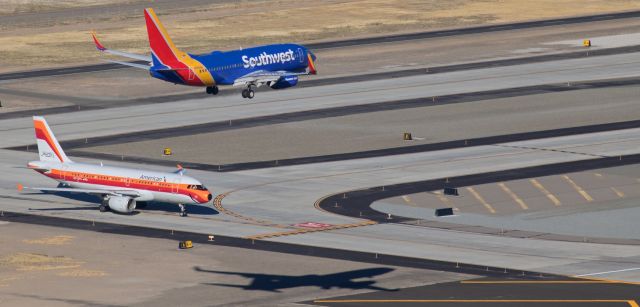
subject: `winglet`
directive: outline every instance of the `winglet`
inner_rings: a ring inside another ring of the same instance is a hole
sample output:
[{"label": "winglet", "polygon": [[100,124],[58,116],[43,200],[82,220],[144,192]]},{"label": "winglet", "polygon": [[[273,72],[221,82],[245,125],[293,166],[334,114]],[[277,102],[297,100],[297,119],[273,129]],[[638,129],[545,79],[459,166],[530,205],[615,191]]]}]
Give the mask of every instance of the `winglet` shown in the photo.
[{"label": "winglet", "polygon": [[182,175],[184,174],[185,170],[182,166],[183,165],[177,164],[177,169],[174,173]]},{"label": "winglet", "polygon": [[96,36],[95,32],[92,32],[91,34],[95,45],[98,50],[101,51],[105,51],[107,48],[104,47],[99,41]]},{"label": "winglet", "polygon": [[22,190],[23,192],[24,186],[22,184],[18,183],[17,186],[17,190],[21,192]]}]

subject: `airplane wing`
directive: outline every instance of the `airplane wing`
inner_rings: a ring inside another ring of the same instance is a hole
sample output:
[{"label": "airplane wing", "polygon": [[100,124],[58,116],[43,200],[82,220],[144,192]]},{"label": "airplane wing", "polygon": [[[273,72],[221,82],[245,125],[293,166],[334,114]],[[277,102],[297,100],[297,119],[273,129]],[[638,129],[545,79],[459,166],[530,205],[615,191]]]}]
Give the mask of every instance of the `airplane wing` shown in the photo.
[{"label": "airplane wing", "polygon": [[108,62],[114,63],[127,66],[148,70],[150,69],[150,66],[146,65],[129,62],[118,61],[112,60],[105,60]]},{"label": "airplane wing", "polygon": [[45,192],[58,192],[79,193],[99,195],[124,196],[133,198],[140,197],[140,193],[134,190],[115,190],[87,189],[65,188],[52,188],[30,187],[25,187],[19,184],[18,185],[18,190],[21,191],[25,189],[31,190],[35,190]]},{"label": "airplane wing", "polygon": [[[95,34],[96,33],[92,33],[92,37],[95,45],[96,47],[99,51],[119,56],[126,57],[134,59],[143,61],[150,62],[152,61],[151,57],[143,55],[130,53],[108,49],[101,44],[98,40]],[[117,62],[115,63],[123,64],[123,62]],[[123,65],[127,65],[131,66],[133,65],[125,64]],[[149,69],[146,66],[145,69]]]},{"label": "airplane wing", "polygon": [[259,87],[260,86],[268,82],[274,82],[278,81],[281,77],[288,76],[308,75],[308,72],[299,73],[284,71],[265,71],[261,70],[259,71],[255,71],[253,72],[238,78],[235,80],[233,86],[245,86],[248,84],[253,84]]}]

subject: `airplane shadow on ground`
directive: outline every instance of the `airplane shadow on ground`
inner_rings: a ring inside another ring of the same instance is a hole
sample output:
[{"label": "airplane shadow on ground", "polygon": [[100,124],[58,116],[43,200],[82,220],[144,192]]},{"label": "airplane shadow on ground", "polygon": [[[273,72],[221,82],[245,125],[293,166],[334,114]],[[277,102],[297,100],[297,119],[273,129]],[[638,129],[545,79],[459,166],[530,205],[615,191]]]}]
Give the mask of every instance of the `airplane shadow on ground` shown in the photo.
[{"label": "airplane shadow on ground", "polygon": [[[45,192],[31,193],[25,193],[36,195],[44,193],[78,201],[95,204],[95,206],[81,206],[57,208],[45,208],[39,209],[35,208],[29,210],[42,211],[71,210],[98,210],[98,207],[101,202],[101,197],[95,195],[83,193],[59,192],[55,192],[43,191]],[[139,214],[140,212],[151,211],[158,211],[179,213],[180,211],[179,206],[175,204],[156,202],[145,202],[140,204],[132,214]],[[203,205],[185,205],[189,214],[206,215],[216,215],[220,213],[213,208]]]},{"label": "airplane shadow on ground", "polygon": [[[389,289],[375,286],[376,282],[373,277],[385,274],[394,271],[394,269],[385,267],[372,268],[348,271],[337,273],[322,275],[302,275],[298,276],[265,274],[238,272],[231,272],[201,269],[201,267],[194,267],[194,271],[207,273],[227,275],[234,275],[252,279],[251,283],[247,285],[226,284],[214,283],[206,283],[204,284],[219,286],[239,288],[245,290],[257,290],[273,292],[280,292],[284,289],[300,287],[316,287],[329,290],[333,288],[358,290],[363,289],[367,289],[379,291],[398,291],[398,289]],[[365,277],[369,280],[358,281],[357,279],[364,279]]]}]

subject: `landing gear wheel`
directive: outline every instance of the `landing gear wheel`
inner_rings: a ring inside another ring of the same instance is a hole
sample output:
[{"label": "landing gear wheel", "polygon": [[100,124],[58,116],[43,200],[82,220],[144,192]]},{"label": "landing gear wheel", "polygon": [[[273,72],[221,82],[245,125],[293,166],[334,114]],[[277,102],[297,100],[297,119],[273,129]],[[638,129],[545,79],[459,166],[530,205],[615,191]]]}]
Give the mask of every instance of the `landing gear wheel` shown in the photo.
[{"label": "landing gear wheel", "polygon": [[188,216],[185,206],[183,204],[179,204],[180,210],[180,216],[182,217],[186,217]]},{"label": "landing gear wheel", "polygon": [[100,206],[99,207],[99,211],[101,212],[105,212],[109,210],[108,202],[109,202],[108,198],[103,198]]},{"label": "landing gear wheel", "polygon": [[246,98],[252,99],[252,97],[253,99],[255,95],[255,91],[251,89],[248,89],[247,92]]},{"label": "landing gear wheel", "polygon": [[242,96],[243,98],[247,98],[248,94],[248,90],[246,89],[245,88],[242,92]]},{"label": "landing gear wheel", "polygon": [[219,88],[216,86],[208,86],[210,87],[206,87],[206,93],[208,94],[217,95],[219,91]]}]

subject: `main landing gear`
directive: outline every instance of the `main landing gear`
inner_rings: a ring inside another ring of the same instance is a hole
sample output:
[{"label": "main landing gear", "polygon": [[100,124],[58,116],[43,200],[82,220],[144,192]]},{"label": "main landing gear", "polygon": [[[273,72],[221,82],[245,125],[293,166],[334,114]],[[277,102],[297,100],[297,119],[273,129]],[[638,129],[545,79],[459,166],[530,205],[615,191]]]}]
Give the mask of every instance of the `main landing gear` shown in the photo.
[{"label": "main landing gear", "polygon": [[206,93],[208,94],[217,95],[219,92],[219,88],[216,86],[208,86],[210,87],[206,87]]},{"label": "main landing gear", "polygon": [[185,205],[181,204],[179,204],[180,210],[180,216],[182,217],[186,217],[188,216]]},{"label": "main landing gear", "polygon": [[103,198],[103,199],[100,206],[99,207],[99,211],[101,212],[105,212],[109,211],[108,200],[109,202],[108,198]]},{"label": "main landing gear", "polygon": [[251,99],[254,98],[255,94],[255,92],[253,88],[253,85],[249,85],[247,88],[242,91],[242,96],[243,98],[247,98]]}]

